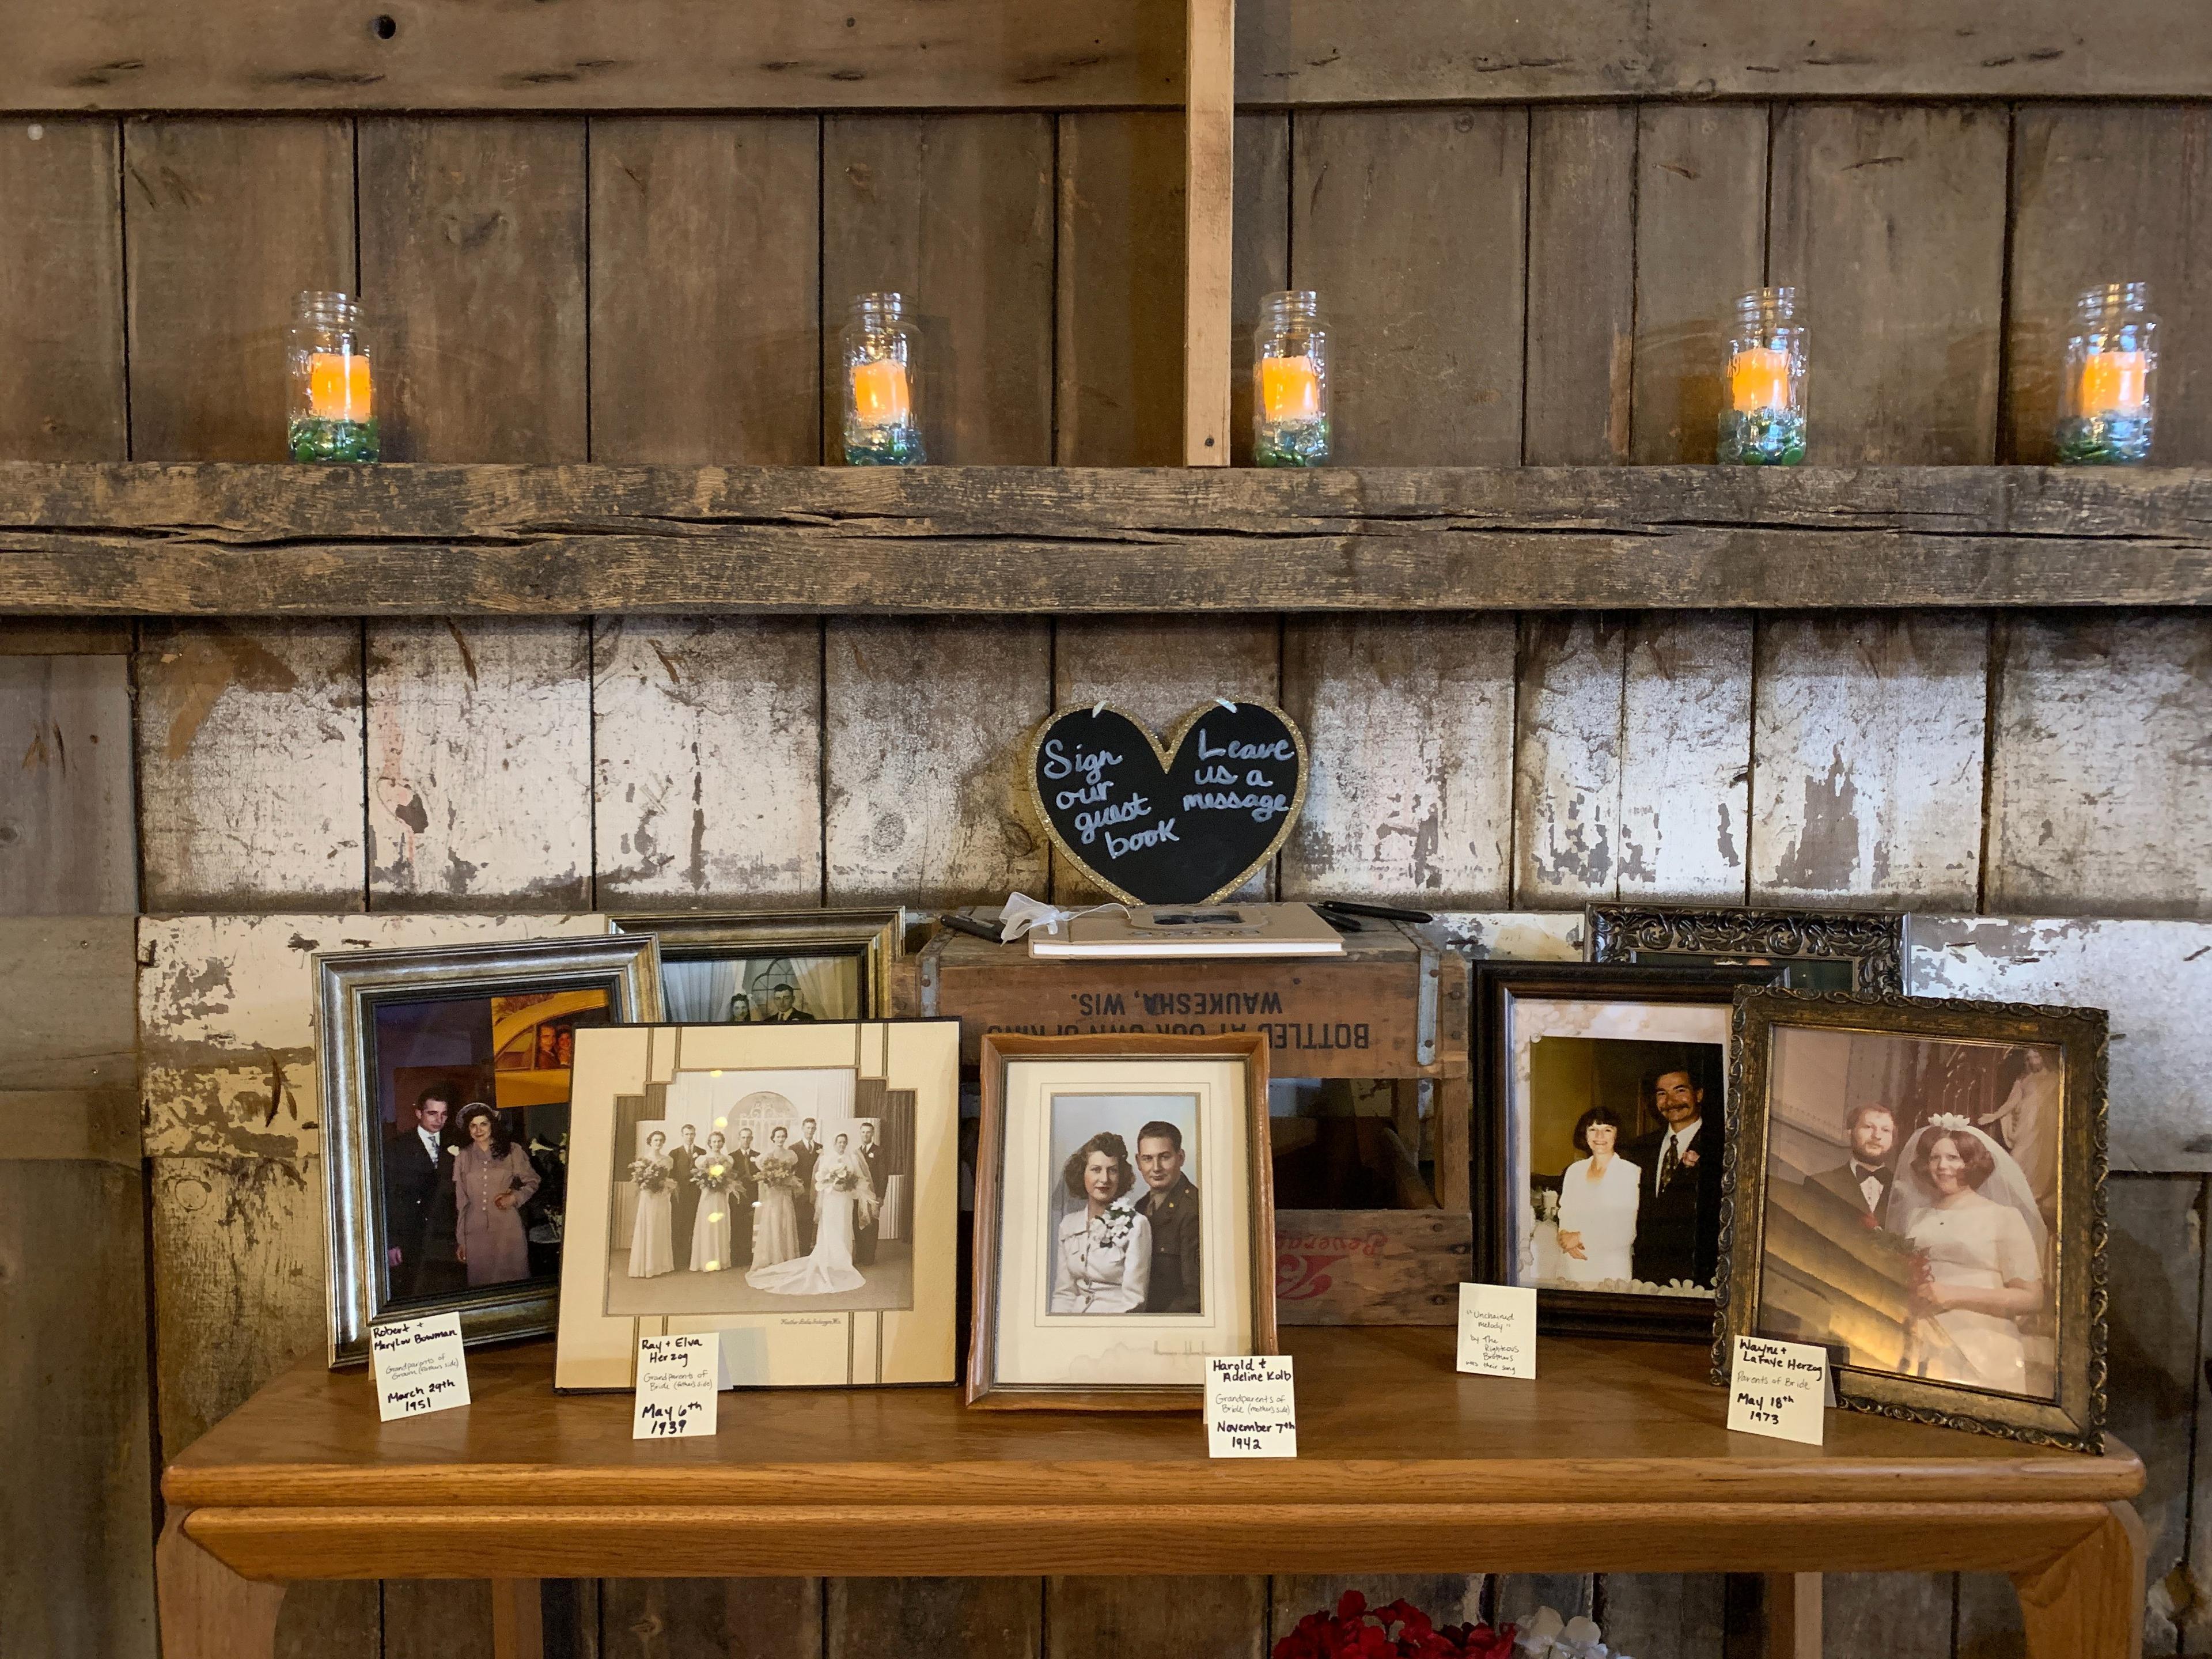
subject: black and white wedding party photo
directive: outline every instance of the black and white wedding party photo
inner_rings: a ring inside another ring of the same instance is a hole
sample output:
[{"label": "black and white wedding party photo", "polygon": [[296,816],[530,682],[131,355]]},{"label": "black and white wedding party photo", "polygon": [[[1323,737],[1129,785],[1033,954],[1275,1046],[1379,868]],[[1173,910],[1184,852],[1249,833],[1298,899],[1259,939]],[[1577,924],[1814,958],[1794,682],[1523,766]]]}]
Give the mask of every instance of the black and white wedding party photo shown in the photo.
[{"label": "black and white wedding party photo", "polygon": [[857,1019],[864,1014],[861,958],[852,954],[817,956],[665,959],[661,969],[664,1003],[672,1018],[695,1024],[799,1024]]},{"label": "black and white wedding party photo", "polygon": [[2054,1395],[2063,1051],[2055,1045],[1978,1042],[1784,1026],[1775,1032],[1767,1078],[1765,1124],[1765,1234],[1758,1317],[1762,1333],[1839,1347],[1851,1365],[2040,1400]]},{"label": "black and white wedding party photo", "polygon": [[1553,1035],[1535,1036],[1528,1044],[1528,1114],[1530,1200],[1534,1215],[1534,1283],[1541,1288],[1700,1297],[1711,1295],[1718,1255],[1725,1055],[1717,1044]]},{"label": "black and white wedding party photo", "polygon": [[1051,1103],[1051,1164],[1060,1177],[1048,1187],[1049,1310],[1052,1315],[1197,1314],[1203,1311],[1198,1100],[1192,1095],[1069,1093],[1054,1093]]},{"label": "black and white wedding party photo", "polygon": [[852,1068],[685,1072],[667,1086],[664,1116],[647,1119],[644,1097],[618,1101],[605,1314],[617,1316],[770,1313],[787,1310],[890,1311],[914,1305],[909,1202],[915,1148],[913,1093],[861,1080]]}]

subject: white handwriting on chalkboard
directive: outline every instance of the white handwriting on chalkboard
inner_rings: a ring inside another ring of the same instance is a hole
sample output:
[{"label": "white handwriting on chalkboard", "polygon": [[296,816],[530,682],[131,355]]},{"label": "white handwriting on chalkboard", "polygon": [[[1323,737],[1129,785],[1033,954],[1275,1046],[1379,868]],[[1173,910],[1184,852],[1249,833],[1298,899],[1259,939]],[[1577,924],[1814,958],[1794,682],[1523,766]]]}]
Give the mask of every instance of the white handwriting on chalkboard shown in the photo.
[{"label": "white handwriting on chalkboard", "polygon": [[[1106,826],[1118,824],[1148,816],[1152,808],[1146,797],[1137,795],[1127,802],[1095,811],[1078,813],[1075,823],[1082,842],[1086,845],[1093,842],[1095,831]],[[1062,793],[1060,803],[1064,807],[1071,804],[1066,793]],[[1102,790],[1109,787],[1102,783],[1099,787]]]},{"label": "white handwriting on chalkboard", "polygon": [[1197,734],[1200,759],[1206,760],[1222,758],[1241,761],[1291,761],[1296,759],[1296,752],[1290,742],[1283,738],[1269,744],[1255,744],[1231,740],[1219,746],[1210,745],[1201,725]]},{"label": "white handwriting on chalkboard", "polygon": [[1174,833],[1176,818],[1169,817],[1153,828],[1138,832],[1124,838],[1109,833],[1106,837],[1108,856],[1118,860],[1131,852],[1166,843],[1179,843],[1179,837]]},{"label": "white handwriting on chalkboard", "polygon": [[1264,823],[1288,811],[1288,799],[1281,794],[1237,793],[1233,792],[1221,793],[1204,792],[1187,793],[1182,797],[1182,810],[1249,811],[1255,821]]},{"label": "white handwriting on chalkboard", "polygon": [[1041,769],[1046,778],[1055,781],[1070,777],[1080,771],[1088,784],[1096,785],[1099,781],[1099,774],[1106,767],[1121,763],[1121,757],[1112,751],[1087,752],[1079,748],[1072,757],[1064,750],[1059,738],[1052,738],[1044,744]]}]

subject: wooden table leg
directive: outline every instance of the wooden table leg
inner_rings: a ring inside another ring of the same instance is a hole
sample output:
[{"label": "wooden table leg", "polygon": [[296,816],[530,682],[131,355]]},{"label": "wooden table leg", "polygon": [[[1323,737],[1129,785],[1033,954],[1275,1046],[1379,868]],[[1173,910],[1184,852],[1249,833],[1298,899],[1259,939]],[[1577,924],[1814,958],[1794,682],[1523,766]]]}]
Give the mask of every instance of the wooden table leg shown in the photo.
[{"label": "wooden table leg", "polygon": [[2131,1504],[2114,1503],[2099,1528],[2045,1565],[2012,1575],[2022,1606],[2029,1659],[2140,1659],[2146,1586],[2146,1540],[2142,1524]]},{"label": "wooden table leg", "polygon": [[188,1538],[183,1531],[184,1510],[171,1510],[156,1552],[157,1598],[163,1659],[273,1659],[277,1620],[285,1593],[283,1584],[251,1581],[240,1577]]},{"label": "wooden table leg", "polygon": [[1822,1659],[1822,1576],[1817,1573],[1781,1573],[1765,1575],[1765,1607],[1766,1626],[1765,1659]]},{"label": "wooden table leg", "polygon": [[494,1659],[545,1659],[543,1622],[542,1580],[533,1578],[492,1580]]}]

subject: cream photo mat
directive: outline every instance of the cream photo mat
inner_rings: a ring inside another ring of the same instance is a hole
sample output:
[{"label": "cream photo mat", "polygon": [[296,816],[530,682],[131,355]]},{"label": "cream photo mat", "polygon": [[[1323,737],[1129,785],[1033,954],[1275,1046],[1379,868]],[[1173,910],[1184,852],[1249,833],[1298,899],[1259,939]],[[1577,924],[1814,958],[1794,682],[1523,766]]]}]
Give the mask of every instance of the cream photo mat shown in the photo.
[{"label": "cream photo mat", "polygon": [[[1581,999],[1517,997],[1508,999],[1508,1042],[1511,1077],[1510,1179],[1516,1209],[1515,1268],[1511,1284],[1536,1285],[1537,1222],[1531,1190],[1532,1149],[1532,1042],[1549,1036],[1718,1045],[1725,1079],[1729,1062],[1732,1006],[1727,1000],[1709,1006],[1686,1003],[1631,1001],[1616,996]],[[1716,1116],[1716,1128],[1723,1127],[1726,1103]]]},{"label": "cream photo mat", "polygon": [[[888,1383],[948,1383],[956,1380],[958,1025],[950,1019],[892,1022],[596,1028],[588,1044],[579,1032],[572,1082],[568,1242],[561,1284],[555,1387],[562,1390],[632,1389],[638,1336],[720,1331],[728,1386],[826,1386]],[[805,1070],[852,1066],[860,1078],[915,1092],[912,1309],[902,1311],[622,1316],[602,1312],[617,1158],[625,1169],[634,1152],[615,1147],[617,1097],[638,1095],[690,1072]]]},{"label": "cream photo mat", "polygon": [[[1236,1060],[1084,1058],[1009,1060],[1006,1066],[998,1239],[992,1241],[1000,1275],[994,1385],[1006,1387],[1203,1386],[1206,1358],[1252,1352],[1251,1169],[1244,1066]],[[1051,1186],[1061,1177],[1051,1145],[1051,1102],[1057,1096],[1194,1097],[1206,1179],[1200,1188],[1202,1290],[1200,1314],[1050,1315]]]}]

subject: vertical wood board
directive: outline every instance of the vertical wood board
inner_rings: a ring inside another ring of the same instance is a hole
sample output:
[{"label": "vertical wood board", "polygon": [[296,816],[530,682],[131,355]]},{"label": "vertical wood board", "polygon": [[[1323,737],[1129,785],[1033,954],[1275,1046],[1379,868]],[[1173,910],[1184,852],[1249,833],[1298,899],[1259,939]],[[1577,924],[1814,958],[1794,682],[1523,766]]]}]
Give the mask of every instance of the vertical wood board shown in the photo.
[{"label": "vertical wood board", "polygon": [[1753,619],[1727,613],[1649,613],[1629,624],[1626,656],[1620,766],[1619,896],[1623,900],[1741,903],[1746,890],[1752,714]]},{"label": "vertical wood board", "polygon": [[[1045,1652],[1045,1581],[1036,1577],[978,1577],[975,1578],[835,1578],[824,1581],[826,1605],[825,1659],[904,1659],[915,1653],[957,1654],[964,1659],[1036,1659]],[[811,1650],[798,1659],[814,1659]]]},{"label": "vertical wood board", "polygon": [[811,1579],[701,1579],[605,1580],[600,1582],[600,1628],[602,1659],[824,1659],[822,1580]]},{"label": "vertical wood board", "polygon": [[1514,902],[1530,907],[1580,903],[1590,898],[1609,898],[1617,891],[1620,872],[1621,754],[1626,635],[1620,621],[1593,612],[1568,616],[1531,616],[1522,620],[1516,677],[1514,788],[1515,857]]},{"label": "vertical wood board", "polygon": [[1119,1659],[1119,1656],[1139,1654],[1204,1656],[1204,1659],[1262,1659],[1267,1650],[1267,1578],[1246,1577],[1054,1577],[1048,1580],[1044,1659]]},{"label": "vertical wood board", "polygon": [[1536,107],[1529,111],[1525,430],[1522,459],[1535,465],[1609,465],[1629,460],[1635,327],[1636,198],[1639,111],[1632,103]]},{"label": "vertical wood board", "polygon": [[64,461],[120,460],[128,455],[124,359],[122,207],[118,191],[120,129],[113,118],[44,118],[0,125],[0,454],[10,459]]},{"label": "vertical wood board", "polygon": [[137,860],[131,752],[131,712],[127,661],[118,656],[0,656],[0,774],[9,780],[0,793],[0,915],[114,914],[137,909]]},{"label": "vertical wood board", "polygon": [[1255,337],[1262,296],[1288,289],[1291,220],[1291,117],[1282,113],[1239,114],[1235,127],[1231,365],[1231,464],[1252,465]]}]

